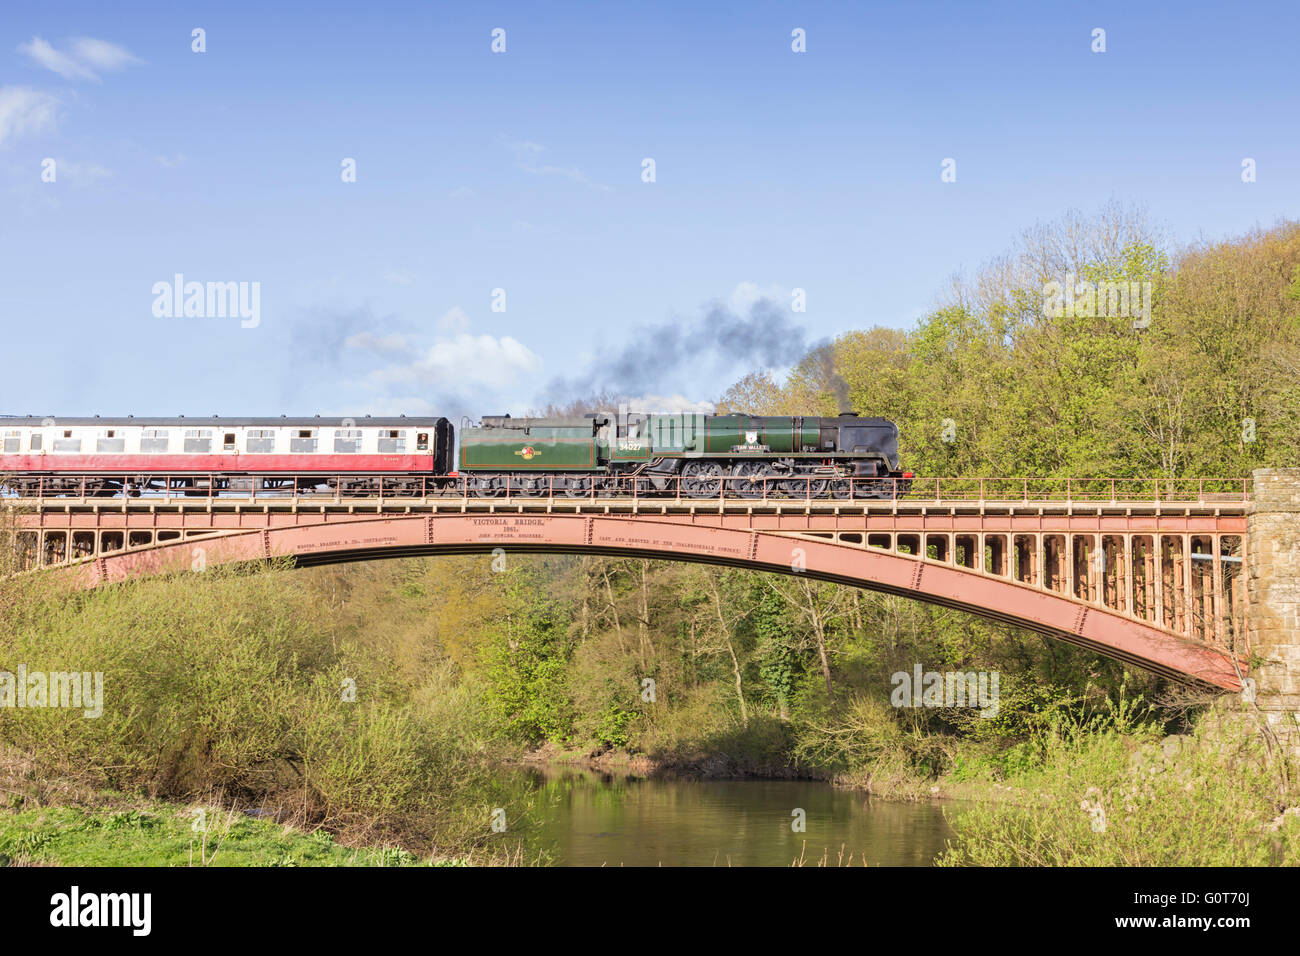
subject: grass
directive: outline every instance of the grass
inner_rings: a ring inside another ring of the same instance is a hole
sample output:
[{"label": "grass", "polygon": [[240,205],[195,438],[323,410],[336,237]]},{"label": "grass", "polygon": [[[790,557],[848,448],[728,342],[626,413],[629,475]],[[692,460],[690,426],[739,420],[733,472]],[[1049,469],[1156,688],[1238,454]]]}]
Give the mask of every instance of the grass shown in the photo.
[{"label": "grass", "polygon": [[0,865],[45,865],[106,867],[131,866],[469,866],[469,857],[421,859],[402,849],[393,847],[356,849],[340,846],[328,832],[301,830],[231,810],[159,802],[124,809],[59,807],[25,810],[0,816]]}]

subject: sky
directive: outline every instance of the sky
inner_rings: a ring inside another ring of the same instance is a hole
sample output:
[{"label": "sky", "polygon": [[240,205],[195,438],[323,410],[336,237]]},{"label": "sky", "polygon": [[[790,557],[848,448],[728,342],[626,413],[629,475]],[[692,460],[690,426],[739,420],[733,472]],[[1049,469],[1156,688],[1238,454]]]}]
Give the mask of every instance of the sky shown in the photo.
[{"label": "sky", "polygon": [[[1226,238],[1300,214],[1300,90],[1294,54],[1300,3],[1286,2],[778,3],[122,3],[3,0],[0,16],[0,413],[45,415],[514,414],[602,389],[637,396],[648,408],[702,410],[747,370],[789,367],[807,347],[854,328],[913,327],[957,273],[971,274],[1033,224],[1117,200],[1140,205],[1179,242]],[[241,283],[245,312],[222,315],[206,284]],[[1255,182],[1242,182],[1243,159],[1255,160]]]}]

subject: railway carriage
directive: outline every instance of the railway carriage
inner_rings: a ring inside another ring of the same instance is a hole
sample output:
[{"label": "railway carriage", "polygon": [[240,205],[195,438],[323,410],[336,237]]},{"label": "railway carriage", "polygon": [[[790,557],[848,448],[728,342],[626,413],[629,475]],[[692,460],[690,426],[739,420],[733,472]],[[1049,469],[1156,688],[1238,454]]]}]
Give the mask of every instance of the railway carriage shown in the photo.
[{"label": "railway carriage", "polygon": [[452,458],[453,428],[446,418],[155,418],[92,418],[0,418],[0,481],[22,495],[45,494],[115,495],[167,490],[204,495],[229,490],[331,490],[358,493],[389,491],[412,494],[424,488],[429,476],[447,475]]}]

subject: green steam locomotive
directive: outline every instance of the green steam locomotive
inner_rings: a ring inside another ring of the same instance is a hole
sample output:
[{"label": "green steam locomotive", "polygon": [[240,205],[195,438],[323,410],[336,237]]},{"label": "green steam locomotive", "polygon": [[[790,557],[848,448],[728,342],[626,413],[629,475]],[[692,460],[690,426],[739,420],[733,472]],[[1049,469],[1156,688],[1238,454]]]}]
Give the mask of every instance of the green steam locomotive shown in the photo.
[{"label": "green steam locomotive", "polygon": [[847,412],[835,417],[628,413],[622,411],[569,418],[513,418],[508,415],[484,417],[477,427],[462,426],[459,436],[458,473],[470,494],[481,496],[564,494],[575,498],[605,492],[709,498],[736,496],[751,498],[896,498],[908,492],[913,474],[899,470],[898,427],[887,419]]}]

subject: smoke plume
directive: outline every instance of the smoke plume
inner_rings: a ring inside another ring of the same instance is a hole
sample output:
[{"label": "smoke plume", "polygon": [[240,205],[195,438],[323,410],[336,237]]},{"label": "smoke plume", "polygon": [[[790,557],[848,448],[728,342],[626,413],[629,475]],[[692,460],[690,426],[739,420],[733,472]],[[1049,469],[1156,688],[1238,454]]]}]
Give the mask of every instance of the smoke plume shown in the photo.
[{"label": "smoke plume", "polygon": [[672,322],[632,328],[618,346],[599,351],[588,372],[578,376],[552,378],[539,398],[539,406],[565,406],[581,395],[663,393],[679,387],[698,392],[703,386],[716,396],[737,375],[759,368],[785,368],[813,357],[824,387],[833,392],[842,410],[848,409],[848,385],[833,367],[833,349],[826,339],[810,344],[790,308],[770,298],[760,298],[743,314],[722,303],[715,303],[695,322]]}]

